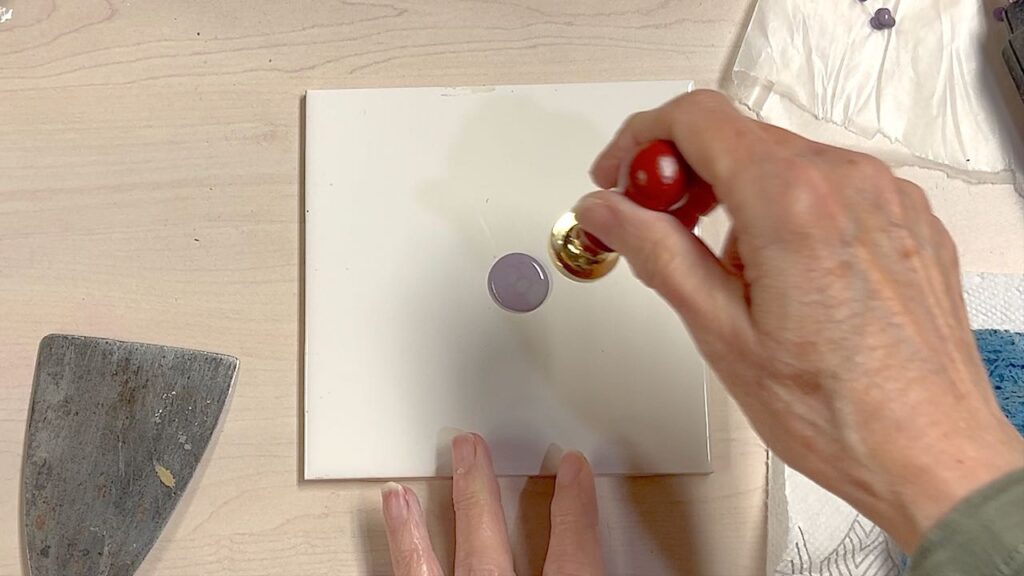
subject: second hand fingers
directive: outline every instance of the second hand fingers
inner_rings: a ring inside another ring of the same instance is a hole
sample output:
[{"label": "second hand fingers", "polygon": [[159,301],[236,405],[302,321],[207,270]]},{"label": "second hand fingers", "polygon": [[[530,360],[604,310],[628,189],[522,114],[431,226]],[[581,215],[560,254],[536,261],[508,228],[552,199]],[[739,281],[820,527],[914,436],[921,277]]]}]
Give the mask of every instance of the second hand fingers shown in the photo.
[{"label": "second hand fingers", "polygon": [[598,576],[604,573],[599,531],[597,501],[593,474],[585,458],[579,452],[570,452],[563,457],[559,467],[551,509],[551,534],[544,569],[545,576],[566,576],[583,574]]},{"label": "second hand fingers", "polygon": [[455,510],[456,542],[455,576],[470,576],[480,574],[499,576],[514,576],[512,559],[498,485],[487,445],[480,436],[473,434],[461,434],[452,441],[453,499]]},{"label": "second hand fingers", "polygon": [[387,536],[393,571],[396,576],[443,576],[443,572],[431,546],[422,509],[414,492],[404,486],[389,482],[382,491],[382,500]]}]

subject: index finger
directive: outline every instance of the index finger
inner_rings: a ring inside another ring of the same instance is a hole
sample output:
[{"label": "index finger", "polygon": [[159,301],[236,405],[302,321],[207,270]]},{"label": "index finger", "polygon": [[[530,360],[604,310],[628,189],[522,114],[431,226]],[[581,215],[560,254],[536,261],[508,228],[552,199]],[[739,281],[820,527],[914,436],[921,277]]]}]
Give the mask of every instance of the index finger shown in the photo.
[{"label": "index finger", "polygon": [[514,576],[514,569],[497,479],[495,475],[489,450],[483,439],[475,434],[461,434],[452,440],[453,500],[455,511],[455,530],[456,542],[454,575],[459,576],[487,575],[492,576]]},{"label": "index finger", "polygon": [[[621,166],[630,160],[641,147],[654,140],[671,140],[696,173],[713,187],[718,200],[736,214],[737,204],[750,204],[757,190],[741,183],[751,168],[768,156],[777,153],[780,142],[777,133],[781,132],[796,139],[800,137],[778,129],[766,132],[765,125],[741,115],[721,93],[708,90],[698,90],[678,97],[658,108],[635,114],[626,121],[613,139],[597,158],[591,168],[591,175],[594,183],[603,188],[611,188],[616,184]],[[758,211],[751,205],[751,212]]]},{"label": "index finger", "polygon": [[677,97],[657,108],[635,114],[622,125],[616,135],[595,161],[590,172],[596,185],[609,189],[616,184],[620,165],[629,161],[640,148],[654,140],[672,140],[686,159],[699,175],[714,186],[721,184],[747,159],[754,156],[761,147],[763,136],[752,120],[741,115],[721,93],[708,90],[698,90]]},{"label": "index finger", "polygon": [[444,576],[443,572],[432,548],[423,511],[415,492],[404,486],[389,482],[382,491],[382,501],[389,549],[395,576]]}]

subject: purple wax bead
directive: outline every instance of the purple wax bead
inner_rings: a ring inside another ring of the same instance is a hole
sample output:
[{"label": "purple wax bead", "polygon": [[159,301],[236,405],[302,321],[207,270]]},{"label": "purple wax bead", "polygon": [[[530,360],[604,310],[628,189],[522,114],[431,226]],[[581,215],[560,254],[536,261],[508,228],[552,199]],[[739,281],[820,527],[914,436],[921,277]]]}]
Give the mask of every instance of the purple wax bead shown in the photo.
[{"label": "purple wax bead", "polygon": [[874,16],[869,20],[869,24],[876,30],[881,30],[890,29],[894,27],[896,23],[894,16],[888,8],[879,8],[874,14]]},{"label": "purple wax bead", "polygon": [[1005,21],[1006,6],[999,6],[993,9],[992,15],[995,20],[1001,22]]},{"label": "purple wax bead", "polygon": [[525,313],[537,309],[546,299],[550,290],[550,279],[543,265],[531,256],[521,253],[509,253],[498,259],[491,267],[487,280],[488,289],[492,298],[497,305],[506,311]]}]

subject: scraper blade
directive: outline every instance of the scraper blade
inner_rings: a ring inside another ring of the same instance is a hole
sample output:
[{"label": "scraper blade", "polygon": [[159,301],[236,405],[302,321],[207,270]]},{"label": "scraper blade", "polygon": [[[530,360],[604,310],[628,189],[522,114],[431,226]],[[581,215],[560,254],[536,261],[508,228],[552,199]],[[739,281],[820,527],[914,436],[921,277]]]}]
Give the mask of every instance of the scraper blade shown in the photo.
[{"label": "scraper blade", "polygon": [[177,348],[77,336],[53,335],[44,338],[39,347],[30,412],[22,480],[24,537],[31,576],[132,576],[155,542],[188,485],[210,441],[236,375],[237,360],[227,356]]}]

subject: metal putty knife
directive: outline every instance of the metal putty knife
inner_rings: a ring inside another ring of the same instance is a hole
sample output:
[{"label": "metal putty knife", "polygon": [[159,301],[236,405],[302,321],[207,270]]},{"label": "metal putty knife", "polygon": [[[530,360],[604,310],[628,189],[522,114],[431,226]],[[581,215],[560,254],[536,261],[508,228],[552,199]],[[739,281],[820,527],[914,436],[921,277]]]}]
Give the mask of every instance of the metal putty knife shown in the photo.
[{"label": "metal putty knife", "polygon": [[22,477],[23,527],[31,576],[132,576],[154,544],[191,479],[215,429],[237,371],[237,359],[227,356],[178,348],[66,335],[49,335],[40,344],[34,380]]}]

